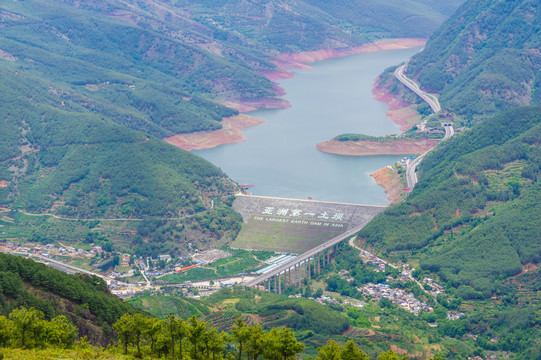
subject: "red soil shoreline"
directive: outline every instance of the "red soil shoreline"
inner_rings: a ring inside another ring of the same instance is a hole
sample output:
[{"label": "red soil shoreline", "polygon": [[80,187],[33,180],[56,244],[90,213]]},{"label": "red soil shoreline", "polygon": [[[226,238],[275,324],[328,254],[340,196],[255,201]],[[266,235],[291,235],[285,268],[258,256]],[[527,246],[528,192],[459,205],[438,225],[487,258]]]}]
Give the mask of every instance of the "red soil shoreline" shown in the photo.
[{"label": "red soil shoreline", "polygon": [[246,139],[243,135],[242,129],[249,127],[258,125],[264,122],[264,120],[244,114],[240,114],[236,116],[224,118],[222,121],[222,129],[214,131],[206,131],[183,134],[176,135],[163,139],[167,142],[175,146],[188,151],[212,148],[221,145],[231,143],[236,143],[246,141]]},{"label": "red soil shoreline", "polygon": [[421,117],[416,110],[416,106],[404,101],[399,97],[389,92],[388,87],[382,86],[380,84],[380,78],[378,77],[374,83],[372,90],[372,94],[374,99],[388,104],[388,110],[386,114],[394,123],[400,126],[400,131],[405,131],[411,128],[421,120]]},{"label": "red soil shoreline", "polygon": [[274,61],[280,68],[311,68],[305,64],[307,63],[345,56],[384,50],[403,49],[426,45],[426,39],[410,38],[397,38],[393,39],[383,39],[377,40],[371,43],[365,44],[358,46],[341,49],[324,49],[315,51],[296,53],[281,53]]},{"label": "red soil shoreline", "polygon": [[[278,54],[277,58],[270,60],[279,67],[274,70],[261,71],[261,74],[271,81],[295,77],[285,68],[300,68],[307,69],[311,68],[307,63],[327,59],[357,54],[384,50],[401,49],[422,46],[426,43],[426,39],[398,38],[394,39],[381,39],[372,43],[344,49],[329,49],[295,54],[287,53]],[[242,129],[259,124],[263,120],[256,121],[233,117],[230,121],[225,118],[222,122],[223,129],[210,132],[200,132],[175,135],[164,140],[182,149],[190,150],[210,148],[225,144],[241,142],[247,140],[242,135]],[[280,98],[286,93],[279,85],[275,83],[274,91],[277,97],[256,99],[232,99],[222,102],[223,105],[236,109],[241,113],[253,111],[259,109],[283,109],[292,107],[287,100]],[[395,115],[394,118],[399,119],[400,116],[406,119],[410,119],[411,113],[407,115]]]},{"label": "red soil shoreline", "polygon": [[375,180],[378,185],[383,187],[388,199],[390,204],[394,204],[400,201],[405,197],[406,193],[404,189],[404,185],[401,180],[400,174],[389,166],[387,166],[370,175]]},{"label": "red soil shoreline", "polygon": [[320,151],[339,155],[352,156],[385,155],[403,155],[424,153],[435,146],[439,142],[434,140],[424,139],[408,140],[410,139],[395,139],[397,140],[385,141],[364,140],[358,141],[344,141],[330,140],[316,144],[316,148]]}]

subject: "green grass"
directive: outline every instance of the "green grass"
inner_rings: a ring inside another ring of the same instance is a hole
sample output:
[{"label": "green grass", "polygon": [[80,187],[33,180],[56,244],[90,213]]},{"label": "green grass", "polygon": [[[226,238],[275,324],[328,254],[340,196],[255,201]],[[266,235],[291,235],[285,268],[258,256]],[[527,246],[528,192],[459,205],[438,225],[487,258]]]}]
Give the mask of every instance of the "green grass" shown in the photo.
[{"label": "green grass", "polygon": [[195,268],[184,272],[176,273],[164,276],[159,279],[164,280],[173,283],[180,282],[201,280],[205,279],[214,278],[218,276],[214,269],[200,268]]},{"label": "green grass", "polygon": [[160,278],[169,282],[179,282],[192,281],[219,277],[232,276],[242,273],[247,273],[256,271],[267,266],[263,261],[273,256],[275,253],[268,251],[248,251],[240,249],[233,249],[226,247],[220,249],[231,253],[231,256],[226,257],[206,265],[202,268],[198,267],[184,272],[167,275]]},{"label": "green grass", "polygon": [[126,360],[132,358],[127,356],[105,352],[101,349],[95,348],[89,348],[76,350],[66,349],[60,349],[50,348],[41,350],[37,349],[28,350],[24,349],[0,348],[0,353],[3,357],[4,360],[73,360],[88,360],[92,359],[109,360]]},{"label": "green grass", "polygon": [[338,228],[319,226],[302,225],[283,223],[279,223],[256,221],[251,220],[248,224],[244,224],[241,231],[231,246],[245,249],[268,250],[279,252],[292,253],[302,253],[323,243],[344,232],[345,228]]},{"label": "green grass", "polygon": [[193,315],[202,316],[206,315],[210,313],[208,306],[199,301],[192,300],[180,297],[152,295],[154,296],[139,297],[128,300],[129,303],[146,311],[162,319],[171,313],[175,314],[183,319],[187,319]]}]

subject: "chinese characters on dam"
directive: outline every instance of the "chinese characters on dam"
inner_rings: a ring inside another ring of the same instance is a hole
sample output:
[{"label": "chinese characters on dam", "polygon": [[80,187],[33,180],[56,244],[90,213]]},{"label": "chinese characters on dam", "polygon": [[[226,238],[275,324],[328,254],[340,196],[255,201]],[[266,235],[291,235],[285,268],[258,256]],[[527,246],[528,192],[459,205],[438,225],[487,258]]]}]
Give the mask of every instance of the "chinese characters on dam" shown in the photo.
[{"label": "chinese characters on dam", "polygon": [[240,248],[278,251],[292,253],[301,253],[317,246],[355,227],[366,223],[385,208],[384,207],[353,204],[325,202],[309,200],[288,199],[253,196],[238,196],[232,206],[243,216],[244,223],[241,231],[232,245]]},{"label": "chinese characters on dam", "polygon": [[347,227],[347,224],[326,221],[326,220],[339,221],[343,220],[344,213],[340,212],[330,212],[325,211],[317,213],[313,212],[307,212],[297,208],[290,209],[290,208],[267,206],[261,211],[260,215],[254,215],[251,220],[284,223],[304,225],[321,226],[327,226],[343,228]]},{"label": "chinese characters on dam", "polygon": [[[293,209],[291,210],[287,208],[280,208],[276,209],[276,213],[274,207],[267,206],[262,212],[261,214],[266,215],[288,216],[295,217],[302,216],[300,215],[315,217],[316,213],[303,212],[302,210],[298,209]],[[343,219],[344,213],[334,213],[331,218],[332,220],[339,221]],[[330,214],[324,211],[316,217],[319,219],[329,220]]]},{"label": "chinese characters on dam", "polygon": [[344,228],[348,225],[341,223],[336,223],[317,221],[311,221],[294,219],[282,218],[271,217],[257,216],[253,216],[252,219],[256,221],[260,221],[273,222],[289,224],[307,225],[318,226],[328,226],[335,227]]}]

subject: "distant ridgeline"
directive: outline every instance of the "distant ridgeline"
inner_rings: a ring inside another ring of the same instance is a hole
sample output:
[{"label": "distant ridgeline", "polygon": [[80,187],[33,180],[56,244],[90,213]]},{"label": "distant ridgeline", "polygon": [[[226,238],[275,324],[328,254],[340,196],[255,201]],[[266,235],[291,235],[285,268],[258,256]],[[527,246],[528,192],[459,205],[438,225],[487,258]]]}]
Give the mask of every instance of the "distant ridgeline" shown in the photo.
[{"label": "distant ridgeline", "polygon": [[511,1],[489,0],[468,1],[432,35],[423,51],[413,57],[409,63],[406,72],[408,76],[419,81],[424,90],[441,94],[439,99],[443,109],[464,117],[469,121],[479,118],[486,118],[491,115],[517,106],[541,103],[541,29],[540,25],[541,17],[538,0],[517,0]]},{"label": "distant ridgeline", "polygon": [[419,258],[422,269],[436,272],[442,280],[458,288],[457,296],[467,299],[487,297],[503,289],[505,279],[522,271],[524,265],[541,262],[541,184],[541,107],[521,107],[499,115],[443,143],[427,155],[420,165],[420,180],[412,193],[405,201],[394,206],[378,216],[359,233],[371,245],[393,256],[408,255]]}]

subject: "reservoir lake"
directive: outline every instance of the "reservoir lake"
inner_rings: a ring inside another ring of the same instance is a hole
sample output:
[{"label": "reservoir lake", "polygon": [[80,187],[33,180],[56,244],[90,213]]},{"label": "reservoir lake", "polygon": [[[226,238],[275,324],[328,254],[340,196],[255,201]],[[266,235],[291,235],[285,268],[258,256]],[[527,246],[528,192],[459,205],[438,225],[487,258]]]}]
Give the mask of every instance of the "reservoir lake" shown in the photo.
[{"label": "reservoir lake", "polygon": [[380,51],[325,60],[311,63],[312,69],[292,70],[296,77],[277,81],[287,94],[283,98],[289,101],[292,107],[288,109],[267,109],[254,111],[247,114],[266,120],[263,124],[244,130],[244,135],[248,140],[241,143],[222,145],[211,149],[192,151],[219,167],[237,183],[256,185],[248,191],[256,195],[304,199],[310,197],[317,200],[375,205],[387,205],[388,201],[383,189],[369,175],[382,168],[398,161],[402,156],[367,156],[359,157],[335,155],[321,152],[315,148],[316,144],[344,133],[358,133],[375,136],[400,133],[399,128],[385,114],[388,108],[387,104],[374,100],[371,91],[376,78],[385,68],[405,62],[421,48]]}]

